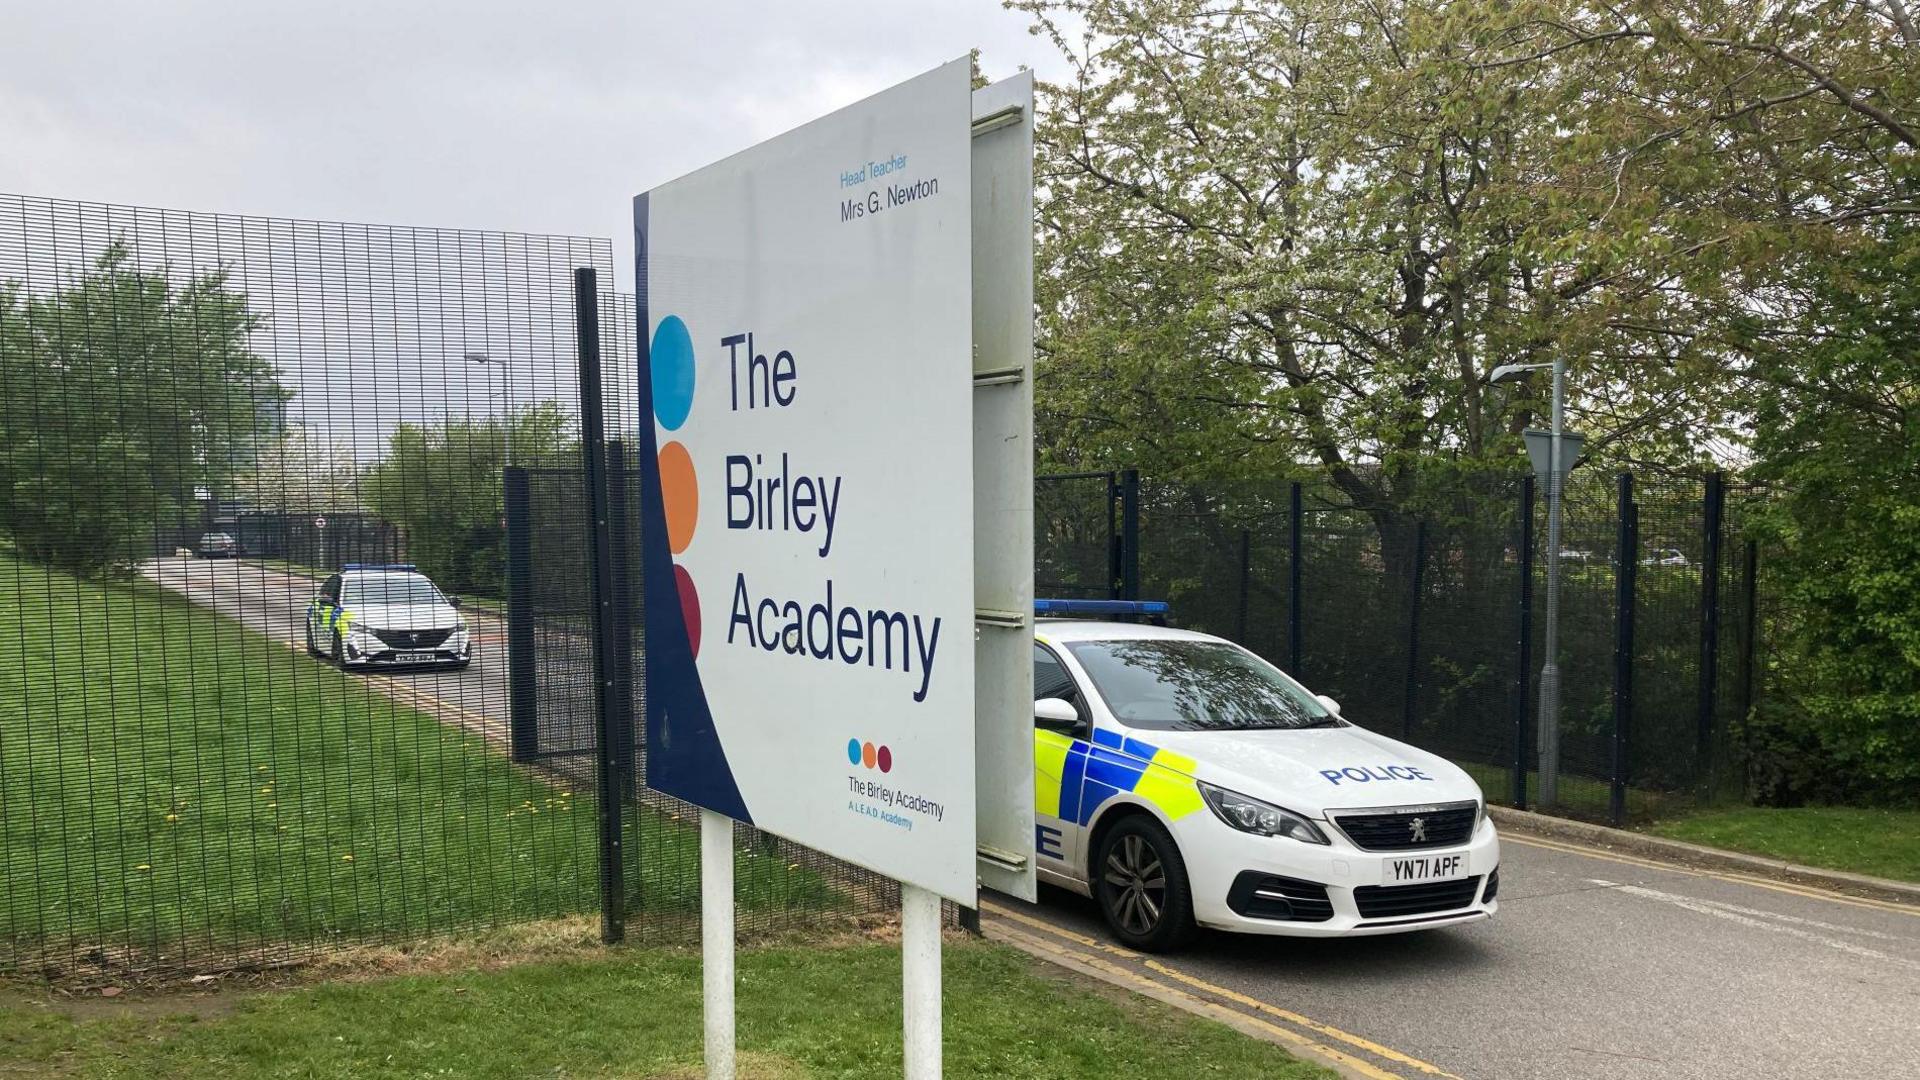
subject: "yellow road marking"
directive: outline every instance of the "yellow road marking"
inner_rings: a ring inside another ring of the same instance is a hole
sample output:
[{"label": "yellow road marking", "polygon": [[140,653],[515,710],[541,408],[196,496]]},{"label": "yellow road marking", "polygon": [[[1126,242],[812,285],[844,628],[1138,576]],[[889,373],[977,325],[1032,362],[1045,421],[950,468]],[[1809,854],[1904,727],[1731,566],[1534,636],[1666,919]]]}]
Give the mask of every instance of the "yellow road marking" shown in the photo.
[{"label": "yellow road marking", "polygon": [[1347,1043],[1364,1051],[1433,1076],[1456,1080],[1462,1079],[1438,1067],[1367,1039],[1249,996],[1218,986],[1172,968],[1155,960],[1147,959],[1144,966],[1189,985]]},{"label": "yellow road marking", "polygon": [[1773,881],[1746,874],[1691,868],[1677,864],[1624,855],[1560,841],[1502,833],[1501,841],[1640,867],[1714,879],[1802,897],[1862,908],[1920,917],[1920,908],[1870,898],[1850,896],[1812,887]]},{"label": "yellow road marking", "polygon": [[1099,940],[1014,911],[996,904],[981,902],[981,908],[1086,947],[1097,949],[1130,959],[1139,959],[1141,955],[1133,951]]},{"label": "yellow road marking", "polygon": [[1042,952],[1071,963],[1084,965],[1102,972],[1144,994],[1159,999],[1183,1002],[1202,1014],[1231,1016],[1236,1021],[1258,1029],[1292,1045],[1302,1047],[1371,1080],[1405,1080],[1398,1075],[1291,1030],[1186,993],[1116,963],[1006,927],[995,927],[995,935],[1031,951]]},{"label": "yellow road marking", "polygon": [[[1141,961],[1148,968],[1200,990],[1257,1010],[1340,1041],[1371,1054],[1446,1080],[1461,1080],[1456,1076],[1419,1059],[1338,1028],[1211,983],[1134,952],[1011,910],[996,904],[981,902],[983,909],[1082,946]],[[1088,957],[1088,962],[1094,962],[1096,958]]]}]

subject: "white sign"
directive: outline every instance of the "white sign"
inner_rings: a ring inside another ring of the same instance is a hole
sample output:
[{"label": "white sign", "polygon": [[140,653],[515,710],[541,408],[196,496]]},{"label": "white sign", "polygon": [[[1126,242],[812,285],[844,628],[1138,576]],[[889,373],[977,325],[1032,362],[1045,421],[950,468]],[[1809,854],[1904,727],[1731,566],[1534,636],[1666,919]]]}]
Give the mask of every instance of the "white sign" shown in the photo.
[{"label": "white sign", "polygon": [[635,198],[643,419],[637,436],[654,464],[642,470],[648,783],[651,787],[966,904],[975,902],[973,486],[969,63],[960,60]]}]

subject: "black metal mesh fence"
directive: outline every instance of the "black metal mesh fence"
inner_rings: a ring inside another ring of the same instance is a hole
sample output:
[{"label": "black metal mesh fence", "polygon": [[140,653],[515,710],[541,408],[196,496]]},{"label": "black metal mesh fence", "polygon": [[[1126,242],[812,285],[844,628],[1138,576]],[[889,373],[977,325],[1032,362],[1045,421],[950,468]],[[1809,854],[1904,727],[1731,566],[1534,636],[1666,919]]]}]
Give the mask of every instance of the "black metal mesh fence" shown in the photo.
[{"label": "black metal mesh fence", "polygon": [[[503,588],[499,477],[505,458],[562,453],[575,438],[571,269],[610,264],[606,241],[178,212],[0,196],[0,958],[6,967],[181,967],[286,960],[338,942],[380,940],[587,911],[595,905],[592,791],[508,762],[498,599]],[[395,602],[399,580],[347,567],[414,562],[445,592],[430,603]]]},{"label": "black metal mesh fence", "polygon": [[[1540,667],[1546,657],[1547,501],[1521,476],[1471,477],[1448,488],[1362,506],[1333,485],[1274,483],[1207,487],[1143,480],[1139,534],[1117,538],[1138,551],[1142,598],[1170,600],[1178,624],[1236,639],[1340,703],[1346,718],[1448,757],[1475,775],[1490,799],[1599,820],[1648,818],[1700,800],[1739,798],[1742,772],[1730,734],[1757,696],[1751,560],[1759,559],[1739,524],[1760,492],[1734,487],[1716,527],[1712,480],[1642,481],[1635,496],[1638,538],[1623,555],[1617,478],[1583,472],[1568,479],[1558,566],[1558,742],[1552,799],[1542,806]],[[1085,522],[1118,520],[1108,483],[1042,476],[1036,495],[1038,566],[1088,563]],[[1616,654],[1622,558],[1633,567],[1633,639],[1626,669]],[[1362,470],[1360,480],[1388,491],[1387,479]],[[1615,703],[1616,685],[1630,686],[1628,702]],[[1625,736],[1616,768],[1616,732]]]},{"label": "black metal mesh fence", "polygon": [[[320,948],[606,910],[597,775],[602,726],[593,694],[588,543],[573,276],[583,266],[611,281],[611,245],[603,240],[201,214],[0,195],[0,969],[186,969],[296,960]],[[641,936],[690,933],[697,900],[697,834],[690,811],[635,787],[643,747],[615,785],[622,804],[619,891]],[[749,832],[740,837],[741,926],[750,932],[893,902],[883,882]],[[609,433],[631,431],[636,380],[632,299],[601,298]],[[642,664],[637,582],[622,646]],[[510,528],[508,480],[517,476],[522,519]]]}]

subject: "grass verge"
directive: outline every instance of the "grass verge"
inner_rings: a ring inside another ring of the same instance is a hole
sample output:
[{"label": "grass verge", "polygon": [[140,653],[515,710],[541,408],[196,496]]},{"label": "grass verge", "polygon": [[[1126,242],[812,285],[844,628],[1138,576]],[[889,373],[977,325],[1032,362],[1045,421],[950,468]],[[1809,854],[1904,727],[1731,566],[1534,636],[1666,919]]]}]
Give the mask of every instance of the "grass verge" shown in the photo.
[{"label": "grass verge", "polygon": [[[185,967],[283,955],[291,945],[392,938],[598,909],[594,795],[509,763],[496,747],[401,704],[358,676],[346,675],[150,582],[87,583],[0,554],[0,964],[66,963],[78,957],[102,966]],[[696,896],[697,831],[692,824],[645,812],[628,815],[630,859],[642,867],[629,881],[650,904],[686,904]],[[766,853],[746,852],[738,870],[742,903],[806,908],[831,900],[822,879]]]},{"label": "grass verge", "polygon": [[1920,811],[1831,807],[1768,808],[1740,807],[1701,810],[1686,816],[1654,823],[1647,831],[1660,836],[1813,866],[1920,883]]},{"label": "grass verge", "polygon": [[[1605,822],[1610,808],[1611,785],[1608,780],[1591,778],[1562,771],[1559,777],[1559,799],[1555,807],[1536,806],[1540,791],[1538,770],[1530,770],[1528,776],[1529,809],[1545,813],[1563,813],[1576,818]],[[1692,805],[1692,797],[1686,794],[1629,787],[1626,792],[1628,821],[1642,821],[1673,814]],[[1507,804],[1511,797],[1512,772],[1508,767],[1459,760],[1458,765],[1473,777],[1490,803]]]},{"label": "grass verge", "polygon": [[[489,970],[338,981],[292,991],[191,998],[97,1002],[82,1015],[21,993],[0,1001],[0,1073],[82,1077],[560,1076],[699,1077],[701,1029],[699,956],[682,950],[626,949]],[[1333,1076],[1277,1047],[1159,1004],[1056,974],[1012,949],[984,942],[949,942],[945,952],[945,1063],[947,1077],[1253,1076],[1295,1080]],[[739,954],[738,1037],[747,1077],[884,1077],[900,1075],[899,949],[888,944],[750,949]]]}]

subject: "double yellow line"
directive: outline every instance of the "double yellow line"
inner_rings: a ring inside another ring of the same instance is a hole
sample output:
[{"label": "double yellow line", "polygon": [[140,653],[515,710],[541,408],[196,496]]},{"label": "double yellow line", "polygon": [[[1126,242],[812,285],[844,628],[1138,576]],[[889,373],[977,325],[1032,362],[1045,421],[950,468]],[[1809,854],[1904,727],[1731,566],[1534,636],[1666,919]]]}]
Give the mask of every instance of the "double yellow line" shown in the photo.
[{"label": "double yellow line", "polygon": [[[1406,1080],[1406,1074],[1394,1072],[1355,1052],[1437,1080],[1461,1080],[1439,1067],[1373,1041],[1204,980],[1136,952],[1083,935],[990,902],[981,903],[982,910],[1026,929],[988,923],[984,932],[1037,956],[1084,970],[1169,1004],[1293,1046],[1349,1075],[1372,1080]],[[1165,977],[1157,980],[1139,969]]]}]

